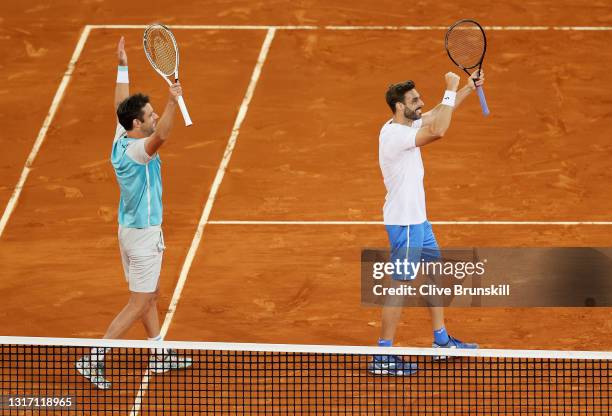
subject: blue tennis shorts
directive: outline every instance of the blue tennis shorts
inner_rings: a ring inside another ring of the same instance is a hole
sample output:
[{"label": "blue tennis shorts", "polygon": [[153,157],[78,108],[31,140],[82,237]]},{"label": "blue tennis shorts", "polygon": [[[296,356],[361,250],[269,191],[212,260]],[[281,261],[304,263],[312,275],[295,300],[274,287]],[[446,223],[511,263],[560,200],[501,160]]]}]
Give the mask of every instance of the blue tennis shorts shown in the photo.
[{"label": "blue tennis shorts", "polygon": [[[403,263],[405,259],[414,266],[421,261],[427,262],[436,261],[440,260],[440,251],[431,226],[428,220],[424,223],[404,226],[398,225],[386,225],[391,248],[391,261],[395,263],[398,260]],[[400,273],[393,273],[393,280],[414,280],[417,274],[414,273],[415,267],[408,267]]]}]

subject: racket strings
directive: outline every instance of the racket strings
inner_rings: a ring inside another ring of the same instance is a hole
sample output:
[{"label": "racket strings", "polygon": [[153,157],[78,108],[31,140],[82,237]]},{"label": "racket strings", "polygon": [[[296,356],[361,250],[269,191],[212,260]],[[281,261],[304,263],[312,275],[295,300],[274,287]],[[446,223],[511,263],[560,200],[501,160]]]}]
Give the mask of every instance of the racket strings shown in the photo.
[{"label": "racket strings", "polygon": [[163,28],[155,28],[148,31],[145,38],[145,50],[150,59],[151,63],[160,71],[167,76],[171,76],[175,72],[177,60],[177,52],[173,41],[172,34]]},{"label": "racket strings", "polygon": [[478,27],[471,25],[459,25],[454,28],[448,33],[447,42],[447,48],[449,53],[454,61],[461,66],[467,69],[473,68],[479,64],[485,50],[485,40],[482,32]]}]

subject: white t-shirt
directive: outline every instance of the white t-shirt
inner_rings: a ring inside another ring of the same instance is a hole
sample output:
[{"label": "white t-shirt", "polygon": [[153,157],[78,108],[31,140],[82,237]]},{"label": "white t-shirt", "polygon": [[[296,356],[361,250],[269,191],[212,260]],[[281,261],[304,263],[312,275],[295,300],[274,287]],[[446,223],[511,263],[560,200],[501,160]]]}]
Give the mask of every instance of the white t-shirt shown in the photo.
[{"label": "white t-shirt", "polygon": [[420,150],[415,143],[417,131],[421,126],[421,120],[415,120],[411,127],[395,123],[390,120],[381,127],[379,138],[379,162],[387,192],[383,211],[384,225],[403,225],[420,224],[427,220],[424,188],[423,184],[424,170]]}]

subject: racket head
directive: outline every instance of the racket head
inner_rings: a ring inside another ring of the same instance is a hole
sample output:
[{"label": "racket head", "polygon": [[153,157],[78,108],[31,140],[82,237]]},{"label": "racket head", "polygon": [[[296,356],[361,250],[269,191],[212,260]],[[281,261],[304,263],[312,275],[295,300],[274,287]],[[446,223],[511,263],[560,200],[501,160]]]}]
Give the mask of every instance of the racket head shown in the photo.
[{"label": "racket head", "polygon": [[178,73],[179,57],[178,45],[174,36],[170,29],[164,25],[159,23],[155,23],[150,25],[145,29],[143,37],[143,47],[147,58],[153,68],[161,75],[165,77],[169,77]]},{"label": "racket head", "polygon": [[448,55],[452,62],[460,68],[469,73],[467,70],[475,68],[480,68],[486,52],[487,45],[486,36],[484,30],[480,24],[474,20],[470,19],[463,19],[456,22],[448,29],[445,39],[445,47]]}]

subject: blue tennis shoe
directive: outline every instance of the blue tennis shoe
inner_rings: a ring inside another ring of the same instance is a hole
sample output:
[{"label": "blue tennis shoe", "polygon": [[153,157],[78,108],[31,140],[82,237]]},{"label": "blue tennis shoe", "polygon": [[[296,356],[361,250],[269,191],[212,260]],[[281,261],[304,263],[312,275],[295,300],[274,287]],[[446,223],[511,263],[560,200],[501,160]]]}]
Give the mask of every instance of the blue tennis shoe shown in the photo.
[{"label": "blue tennis shoe", "polygon": [[[449,335],[449,341],[445,344],[439,344],[433,341],[432,348],[441,348],[462,349],[477,349],[479,344],[473,343],[466,343],[459,340]],[[444,356],[434,356],[433,359],[436,360],[444,360],[450,357]]]},{"label": "blue tennis shoe", "polygon": [[375,355],[372,360],[368,365],[368,370],[371,374],[378,375],[401,376],[408,376],[414,374],[418,369],[417,364],[404,361],[400,356],[394,355]]}]

